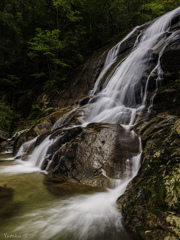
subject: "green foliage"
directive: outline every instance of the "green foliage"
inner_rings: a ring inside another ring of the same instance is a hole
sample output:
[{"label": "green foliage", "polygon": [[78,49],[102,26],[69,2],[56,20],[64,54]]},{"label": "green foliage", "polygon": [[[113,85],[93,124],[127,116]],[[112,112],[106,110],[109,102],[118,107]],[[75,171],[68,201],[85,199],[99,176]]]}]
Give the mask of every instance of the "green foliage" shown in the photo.
[{"label": "green foliage", "polygon": [[20,115],[10,108],[7,104],[3,103],[1,103],[0,106],[0,129],[4,131],[10,132],[13,131],[16,127],[16,122],[17,120],[20,121]]},{"label": "green foliage", "polygon": [[[29,46],[29,50],[28,55],[31,59],[35,59],[38,63],[40,66],[42,62],[45,62],[48,68],[48,74],[47,72],[45,73],[49,75],[48,76],[51,81],[58,73],[59,68],[57,67],[59,66],[64,68],[69,66],[66,63],[58,57],[63,48],[63,46],[62,41],[59,40],[60,30],[58,29],[53,29],[52,31],[48,30],[42,30],[41,28],[37,28],[36,31],[36,36],[28,41]],[[31,76],[39,77],[43,77],[45,74],[41,69],[41,72],[35,73]]]},{"label": "green foliage", "polygon": [[81,13],[81,12],[75,9],[74,8],[75,4],[80,3],[84,2],[83,1],[83,0],[82,1],[72,0],[53,0],[53,3],[56,8],[61,7],[62,7],[63,11],[64,11],[67,18],[72,22],[74,22],[82,20]]},{"label": "green foliage", "polygon": [[180,1],[178,0],[154,0],[152,1],[146,1],[148,2],[143,5],[143,11],[147,14],[151,16],[151,19],[159,16],[179,6],[180,5]]},{"label": "green foliage", "polygon": [[65,64],[57,58],[58,51],[62,49],[63,47],[61,41],[58,40],[59,36],[60,30],[56,29],[52,30],[53,31],[45,30],[45,31],[39,28],[37,28],[37,32],[35,37],[31,39],[28,43],[30,45],[28,49],[33,50],[28,53],[28,55],[31,59],[36,58],[40,55],[42,55],[49,58],[51,61],[57,64],[59,64],[63,66],[66,66],[66,64]]}]

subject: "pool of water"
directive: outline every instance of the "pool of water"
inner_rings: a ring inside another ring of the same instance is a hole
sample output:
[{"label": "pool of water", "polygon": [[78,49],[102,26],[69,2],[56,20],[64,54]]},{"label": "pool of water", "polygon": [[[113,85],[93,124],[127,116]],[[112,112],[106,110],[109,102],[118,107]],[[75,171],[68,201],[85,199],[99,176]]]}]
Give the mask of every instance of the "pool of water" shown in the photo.
[{"label": "pool of water", "polygon": [[1,200],[1,208],[5,207],[5,211],[0,216],[0,240],[3,240],[8,238],[13,239],[49,240],[122,240],[130,240],[130,238],[121,225],[121,215],[118,211],[116,205],[116,200],[119,195],[121,190],[108,189],[108,191],[88,194],[77,194],[73,193],[59,194],[53,194],[52,185],[44,185],[46,174],[31,167],[29,172],[21,170],[24,168],[29,168],[21,161],[12,161],[12,155],[8,154],[1,154],[0,159],[5,161],[0,161],[0,186],[3,187],[13,189],[13,198],[9,199]]},{"label": "pool of water", "polygon": [[11,171],[4,173],[1,172],[2,169],[10,169],[9,167],[15,166],[18,163],[9,159],[13,155],[9,154],[0,154],[0,159],[2,160],[7,156],[8,160],[0,161],[0,186],[13,189],[13,200],[4,199],[5,203],[1,203],[1,208],[6,207],[6,210],[0,218],[0,239],[12,238],[18,237],[12,235],[16,233],[20,235],[24,233],[24,229],[22,232],[18,233],[15,229],[28,219],[22,218],[24,215],[46,206],[49,207],[53,201],[57,200],[57,196],[53,195],[48,191],[47,191],[46,187],[43,183],[44,175],[38,172],[34,173],[23,174],[13,174]]}]

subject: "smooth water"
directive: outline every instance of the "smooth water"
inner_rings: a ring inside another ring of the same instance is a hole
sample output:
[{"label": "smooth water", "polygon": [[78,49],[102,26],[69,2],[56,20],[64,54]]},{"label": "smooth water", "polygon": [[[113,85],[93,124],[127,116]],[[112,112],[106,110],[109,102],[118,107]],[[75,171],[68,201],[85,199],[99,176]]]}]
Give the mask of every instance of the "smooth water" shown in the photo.
[{"label": "smooth water", "polygon": [[[0,176],[1,186],[5,185],[14,189],[14,197],[10,205],[12,212],[8,212],[7,215],[0,218],[1,222],[0,239],[13,238],[26,238],[34,240],[114,240],[127,240],[131,239],[125,231],[121,222],[122,215],[118,210],[116,204],[117,198],[123,194],[128,184],[138,172],[140,166],[141,150],[141,139],[139,146],[139,153],[138,155],[126,160],[126,178],[117,180],[112,180],[112,189],[97,193],[72,195],[70,192],[67,196],[56,197],[50,193],[43,183],[43,179],[46,173],[41,173],[41,167],[48,151],[48,147],[53,143],[47,137],[40,145],[36,147],[26,162],[18,160],[12,162],[8,161],[0,162]],[[90,122],[96,122],[117,123],[125,125],[127,134],[131,134],[130,126],[134,124],[137,113],[142,111],[145,107],[146,91],[148,87],[148,80],[153,70],[157,71],[159,78],[162,73],[159,64],[159,59],[147,78],[147,84],[143,86],[141,80],[152,56],[151,51],[158,41],[168,29],[170,23],[173,16],[179,12],[180,8],[164,15],[150,25],[143,34],[139,35],[136,42],[133,50],[120,66],[118,66],[114,73],[102,91],[97,94],[95,102],[88,106],[92,109],[84,121],[86,124]],[[115,48],[110,51],[100,77],[98,78],[92,93],[93,95],[97,92],[102,76],[115,61],[121,44],[118,44]],[[22,155],[24,150],[30,147],[34,140],[31,142],[25,143],[17,154]]]},{"label": "smooth water", "polygon": [[[18,237],[14,235],[16,234],[20,235],[24,234],[22,238],[28,237],[28,239],[32,239],[30,235],[32,235],[30,231],[27,232],[25,228],[24,230],[19,232],[15,230],[15,229],[22,224],[26,220],[30,219],[24,218],[25,214],[35,211],[43,207],[48,208],[53,202],[57,200],[57,197],[56,197],[47,191],[46,187],[43,183],[44,175],[38,172],[34,173],[24,174],[25,173],[17,174],[12,174],[11,167],[14,167],[13,172],[17,163],[14,160],[13,164],[9,161],[0,162],[0,186],[13,189],[13,200],[5,199],[3,204],[3,199],[0,199],[1,204],[0,209],[1,207],[0,214],[0,240],[4,239],[10,238],[15,239]],[[3,172],[2,169],[9,169],[9,171]],[[5,210],[2,215],[1,210],[5,207]],[[0,158],[5,156],[0,155]],[[33,229],[30,230],[33,231]]]},{"label": "smooth water", "polygon": [[105,62],[104,63],[103,69],[101,71],[95,83],[93,88],[90,92],[90,95],[93,95],[97,93],[99,89],[99,86],[101,82],[102,78],[111,66],[116,62],[122,43],[130,37],[139,27],[135,27],[133,31],[128,34],[124,39],[117,44],[111,49],[108,51]]},{"label": "smooth water", "polygon": [[[135,42],[135,45],[133,50],[120,66],[118,66],[112,77],[110,79],[108,83],[100,93],[96,96],[97,100],[94,104],[93,109],[88,116],[86,120],[88,122],[101,122],[116,123],[128,125],[132,125],[134,123],[137,113],[142,111],[145,107],[146,93],[147,88],[143,87],[142,81],[143,77],[147,74],[147,66],[149,66],[152,58],[152,49],[168,30],[170,26],[173,17],[180,12],[180,8],[175,9],[175,10],[164,15],[158,19],[145,30],[144,33],[137,37],[138,41]],[[153,70],[156,70],[160,80],[161,79],[162,71],[157,71],[161,68],[158,66]],[[146,82],[149,76],[153,73],[150,71],[149,75],[146,79]],[[97,83],[99,80],[97,78]]]},{"label": "smooth water", "polygon": [[[107,239],[116,240],[127,240],[131,239],[124,229],[121,223],[121,214],[117,209],[116,202],[117,198],[124,192],[128,183],[138,171],[140,159],[140,155],[139,155],[133,159],[135,166],[134,171],[128,179],[120,180],[116,183],[118,187],[112,189],[108,189],[104,192],[87,194],[75,194],[70,193],[65,195],[61,194],[63,196],[56,196],[51,193],[43,182],[44,178],[44,174],[39,172],[29,173],[19,172],[19,165],[18,161],[14,161],[13,164],[8,161],[0,162],[0,178],[1,186],[5,186],[14,190],[13,200],[9,201],[7,211],[2,217],[0,214],[0,239],[13,238],[25,238],[35,240],[46,240],[48,239],[67,240],[71,239],[76,240],[96,240],[100,239],[109,240]],[[14,173],[16,166],[18,175]],[[12,172],[12,167],[14,168]]]}]

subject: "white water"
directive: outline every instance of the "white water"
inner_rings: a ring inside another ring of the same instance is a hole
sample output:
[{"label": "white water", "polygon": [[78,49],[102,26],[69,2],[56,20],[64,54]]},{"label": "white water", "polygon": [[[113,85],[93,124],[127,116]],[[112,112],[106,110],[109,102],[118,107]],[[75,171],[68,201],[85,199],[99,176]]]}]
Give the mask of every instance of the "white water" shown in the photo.
[{"label": "white water", "polygon": [[22,157],[24,153],[26,153],[30,146],[36,141],[37,137],[34,138],[22,144],[17,153],[15,157]]},{"label": "white water", "polygon": [[[53,143],[53,140],[49,140],[49,137],[47,137],[41,144],[34,149],[31,155],[29,155],[26,161],[19,160],[15,160],[11,166],[4,166],[0,168],[0,173],[3,174],[13,175],[27,173],[37,172],[41,172],[41,167],[43,163],[47,151],[49,146]],[[36,141],[37,137],[25,143],[20,147],[20,148],[15,158],[21,156],[25,153],[25,151],[29,149],[31,145],[32,144]],[[11,161],[14,158],[10,158]]]},{"label": "white water", "polygon": [[99,86],[102,79],[102,78],[109,68],[116,62],[120,48],[123,42],[129,38],[139,27],[137,26],[134,30],[127,35],[124,39],[117,44],[111,49],[108,51],[105,62],[103,68],[100,73],[100,74],[97,79],[95,83],[94,88],[90,91],[90,95],[95,95],[93,94],[97,93],[98,89]]},{"label": "white water", "polygon": [[24,232],[29,233],[29,239],[40,239],[38,240],[51,239],[67,240],[71,239],[76,240],[108,239],[129,240],[130,238],[123,229],[121,222],[121,214],[117,209],[116,202],[117,198],[124,193],[128,183],[132,180],[137,173],[140,165],[140,161],[141,153],[131,159],[133,167],[130,176],[122,180],[118,180],[117,188],[109,189],[105,192],[97,193],[89,195],[82,195],[73,197],[56,202],[49,208],[41,209],[24,216],[23,218],[31,219],[15,229],[15,232],[20,233]]},{"label": "white water", "polygon": [[43,161],[46,155],[48,148],[53,142],[53,140],[50,140],[48,135],[48,137],[44,139],[44,140],[40,145],[36,147],[32,153],[28,158],[28,162],[33,163],[31,164],[39,168],[40,170],[43,163]]},{"label": "white water", "polygon": [[157,42],[160,37],[167,31],[170,25],[172,17],[179,12],[180,8],[166,14],[157,20],[151,25],[147,29],[143,34],[138,44],[136,44],[135,48],[122,64],[118,67],[106,86],[98,95],[98,99],[92,111],[86,120],[88,122],[100,122],[117,123],[122,124],[129,125],[133,124],[136,116],[136,113],[142,111],[145,107],[144,95],[147,93],[144,90],[142,85],[141,80],[147,68],[148,63],[152,56],[150,52]]},{"label": "white water", "polygon": [[[105,192],[88,195],[81,195],[61,200],[48,207],[29,213],[21,218],[29,218],[22,224],[13,231],[21,233],[25,232],[29,234],[29,239],[33,239],[44,240],[48,239],[59,240],[67,240],[71,239],[75,240],[110,239],[121,239],[119,240],[131,239],[123,231],[121,223],[121,215],[118,211],[116,204],[117,198],[123,194],[129,182],[132,180],[139,170],[141,153],[141,143],[140,146],[140,153],[131,159],[127,159],[127,168],[129,171],[126,178],[115,181],[116,185],[115,189],[109,189]],[[134,123],[137,112],[142,110],[145,106],[145,92],[140,81],[148,63],[150,57],[149,52],[157,42],[158,38],[167,30],[172,17],[180,8],[179,8],[159,18],[156,22],[155,22],[145,31],[135,49],[117,69],[107,85],[99,94],[97,100],[91,113],[87,118],[87,122],[102,122],[126,124],[127,128]],[[27,163],[31,163],[35,167],[40,168],[48,148],[51,142],[47,137],[41,145],[34,150]],[[98,81],[92,93],[96,93],[99,83]],[[138,91],[140,99],[138,102],[135,95]],[[104,75],[106,65],[101,75]],[[111,63],[107,63],[108,69]],[[114,236],[111,230],[116,232]],[[112,56],[112,60],[117,57]]]}]

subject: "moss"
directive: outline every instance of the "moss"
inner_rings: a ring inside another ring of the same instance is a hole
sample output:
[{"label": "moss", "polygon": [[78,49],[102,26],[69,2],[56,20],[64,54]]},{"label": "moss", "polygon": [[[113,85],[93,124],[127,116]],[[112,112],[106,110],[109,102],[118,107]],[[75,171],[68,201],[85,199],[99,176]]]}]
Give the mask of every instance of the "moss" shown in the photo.
[{"label": "moss", "polygon": [[177,237],[170,235],[172,236],[167,236],[163,239],[166,240],[178,240],[178,238],[175,238]]},{"label": "moss", "polygon": [[180,205],[179,199],[180,197],[180,188],[179,184],[180,180],[180,166],[179,164],[179,169],[177,166],[172,169],[167,178],[167,175],[164,179],[166,191],[166,196],[165,200],[168,205],[170,209],[179,209]]},{"label": "moss", "polygon": [[131,197],[131,201],[134,202],[137,198],[137,193],[133,193],[133,195]]},{"label": "moss", "polygon": [[164,239],[174,239],[176,240],[180,238],[180,217],[172,214],[169,214],[166,218],[166,220],[169,226],[168,228],[170,233],[171,233],[171,236],[169,236],[166,238]]}]

